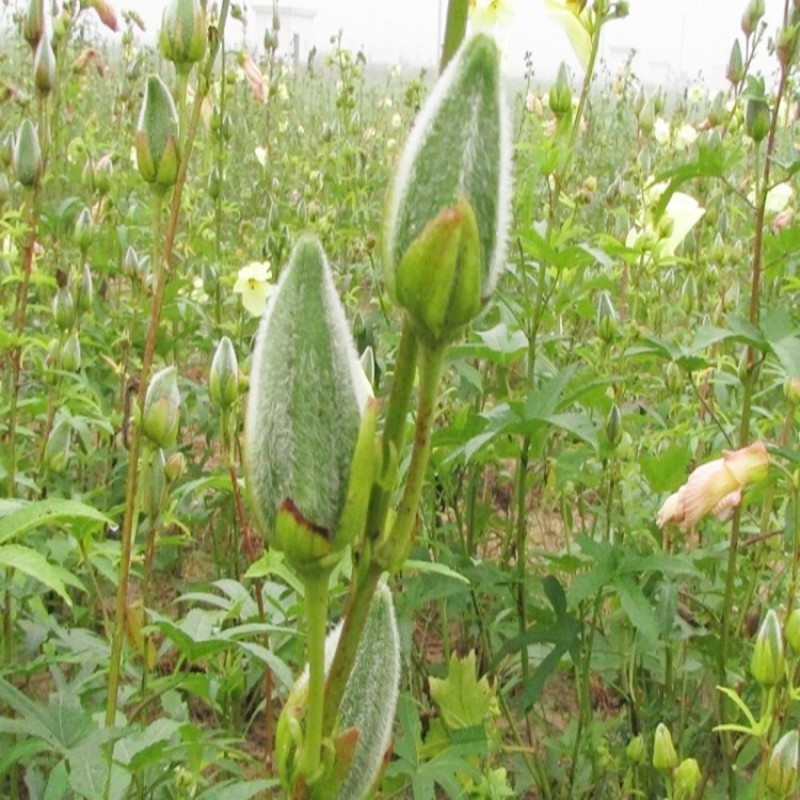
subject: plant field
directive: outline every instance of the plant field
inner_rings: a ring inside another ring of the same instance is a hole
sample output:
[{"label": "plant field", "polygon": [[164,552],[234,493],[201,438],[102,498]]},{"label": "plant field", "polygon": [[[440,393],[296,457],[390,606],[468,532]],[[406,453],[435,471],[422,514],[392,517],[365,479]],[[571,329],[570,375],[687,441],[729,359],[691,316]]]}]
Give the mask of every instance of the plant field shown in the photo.
[{"label": "plant field", "polygon": [[800,165],[800,2],[778,0],[784,23],[775,30],[763,22],[764,0],[745,4],[722,88],[643,86],[630,62],[612,75],[596,57],[604,30],[646,2],[544,0],[569,35],[581,67],[542,85],[530,64],[524,81],[507,79],[495,40],[513,3],[449,0],[441,71],[384,69],[347,48],[347,31],[296,65],[284,55],[279,4],[259,54],[225,50],[224,31],[242,25],[242,9],[228,1],[170,0],[157,46],[148,45],[141,19],[106,0],[5,1],[0,14],[0,796],[11,800],[358,798],[794,798],[800,782],[800,227],[795,216]]}]

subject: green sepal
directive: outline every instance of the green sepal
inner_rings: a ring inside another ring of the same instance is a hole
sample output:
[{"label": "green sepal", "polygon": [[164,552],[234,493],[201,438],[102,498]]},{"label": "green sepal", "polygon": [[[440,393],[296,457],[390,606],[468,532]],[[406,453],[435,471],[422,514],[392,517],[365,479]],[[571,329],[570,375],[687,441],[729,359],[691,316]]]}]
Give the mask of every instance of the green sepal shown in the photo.
[{"label": "green sepal", "polygon": [[144,98],[134,137],[134,143],[139,171],[144,180],[163,189],[167,188],[175,183],[180,163],[180,152],[178,142],[178,118],[174,102],[168,89],[159,76],[152,75],[147,80]]},{"label": "green sepal", "polygon": [[326,528],[316,525],[305,518],[292,500],[287,498],[280,506],[276,516],[274,537],[272,547],[284,553],[288,563],[300,574],[315,573],[329,570],[336,559],[331,559],[333,552],[331,534]]}]

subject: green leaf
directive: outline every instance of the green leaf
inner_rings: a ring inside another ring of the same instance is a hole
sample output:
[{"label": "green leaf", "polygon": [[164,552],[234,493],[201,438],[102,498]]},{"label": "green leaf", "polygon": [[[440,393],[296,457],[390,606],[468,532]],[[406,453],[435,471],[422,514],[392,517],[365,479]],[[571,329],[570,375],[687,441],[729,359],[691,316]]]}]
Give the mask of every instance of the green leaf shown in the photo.
[{"label": "green leaf", "polygon": [[245,781],[229,781],[218,784],[206,790],[197,796],[196,800],[249,800],[271,789],[277,788],[279,784],[278,780],[260,779]]},{"label": "green leaf", "polygon": [[35,579],[59,594],[68,606],[72,607],[72,600],[66,590],[66,582],[85,591],[81,583],[70,573],[61,567],[51,564],[38,552],[26,546],[14,544],[0,546],[0,568],[14,569]]},{"label": "green leaf", "polygon": [[112,526],[113,520],[89,505],[74,500],[50,499],[27,504],[22,506],[0,507],[0,544],[20,535],[30,530],[56,524],[71,524],[93,522]]},{"label": "green leaf", "polygon": [[460,573],[443,564],[436,562],[409,559],[404,562],[404,570],[415,570],[421,573],[433,574],[453,579],[469,585],[470,580]]},{"label": "green leaf", "polygon": [[691,453],[685,445],[674,444],[661,453],[654,455],[642,453],[639,459],[639,464],[646,479],[654,492],[674,491],[686,480],[687,467],[691,459]]},{"label": "green leaf", "polygon": [[658,639],[659,628],[657,620],[650,604],[639,587],[630,577],[617,576],[613,582],[619,598],[621,607],[637,631],[642,635],[649,646],[655,644]]},{"label": "green leaf", "polygon": [[456,653],[451,655],[447,679],[430,678],[429,682],[431,695],[447,727],[451,731],[483,725],[496,709],[497,701],[494,690],[490,685],[487,676],[477,679],[476,655],[474,650],[462,659]]}]

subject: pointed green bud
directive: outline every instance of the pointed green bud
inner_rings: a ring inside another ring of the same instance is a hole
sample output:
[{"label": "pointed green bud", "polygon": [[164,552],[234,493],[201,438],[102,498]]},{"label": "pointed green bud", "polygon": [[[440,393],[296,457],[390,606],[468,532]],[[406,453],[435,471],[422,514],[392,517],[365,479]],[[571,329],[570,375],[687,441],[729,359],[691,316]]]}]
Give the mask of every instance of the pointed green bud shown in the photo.
[{"label": "pointed green bud", "polygon": [[307,570],[343,547],[339,529],[348,496],[351,468],[364,412],[372,392],[362,370],[325,255],[316,237],[301,237],[266,307],[256,340],[246,412],[244,443],[244,468],[257,526],[273,546],[287,550],[295,566]]},{"label": "pointed green bud", "polygon": [[48,36],[42,36],[36,48],[34,59],[34,81],[36,88],[41,95],[47,95],[55,88],[57,80],[57,75],[55,54],[52,45]]},{"label": "pointed green bud", "polygon": [[637,735],[630,740],[626,748],[626,757],[634,764],[641,764],[644,760],[646,753],[644,740],[641,735]]},{"label": "pointed green bud", "polygon": [[557,72],[556,80],[549,90],[548,100],[551,111],[558,117],[570,113],[572,109],[572,91],[569,82],[566,66],[562,61]]},{"label": "pointed green bud", "polygon": [[213,200],[219,199],[223,180],[223,176],[219,166],[215,164],[210,171],[207,186],[207,190],[209,197]]},{"label": "pointed green bud", "polygon": [[232,343],[229,337],[223,336],[218,345],[212,361],[209,380],[209,392],[212,399],[223,408],[227,408],[234,404],[238,398],[239,392],[239,371],[237,357]]},{"label": "pointed green bud", "polygon": [[767,613],[757,635],[750,666],[753,677],[763,687],[775,687],[783,680],[785,660],[781,624],[774,610],[770,609]]},{"label": "pointed green bud", "polygon": [[131,244],[127,248],[123,257],[122,268],[125,274],[132,279],[139,275],[139,269],[140,259],[135,249]]},{"label": "pointed green bud", "polygon": [[76,292],[76,308],[80,313],[88,311],[91,307],[93,299],[93,280],[91,270],[89,264],[85,263],[82,268],[80,278],[77,283]]},{"label": "pointed green bud", "polygon": [[372,346],[368,345],[361,355],[360,360],[361,366],[368,381],[373,388],[375,387],[376,372],[374,352]]},{"label": "pointed green bud", "polygon": [[178,119],[176,109],[170,92],[160,77],[153,75],[148,78],[143,102],[134,138],[138,169],[146,182],[156,184],[158,188],[165,190],[174,184],[177,177],[180,161],[178,138]]},{"label": "pointed green bud", "polygon": [[[465,41],[441,76],[419,114],[403,150],[387,199],[383,241],[385,276],[390,291],[417,293],[423,279],[418,273],[401,280],[398,268],[414,242],[421,248],[434,236],[449,240],[450,257],[479,259],[479,304],[486,302],[492,293],[505,260],[506,235],[510,219],[511,179],[511,148],[509,124],[498,47],[492,38],[481,33]],[[454,278],[448,291],[445,279],[431,268],[430,282],[436,307],[425,315],[444,336],[449,312],[442,308],[442,296],[449,296],[461,326],[475,307],[471,275],[467,285],[461,277]],[[444,230],[427,227],[439,217],[439,225],[453,229],[449,238]],[[454,217],[446,226],[440,216],[444,212]],[[478,247],[474,241],[472,215],[477,232]],[[418,263],[411,272],[423,269]]]},{"label": "pointed green bud", "polygon": [[611,342],[616,335],[617,327],[617,314],[610,295],[608,291],[602,291],[599,296],[597,303],[596,326],[597,332],[600,338],[607,344]]},{"label": "pointed green bud", "polygon": [[41,178],[43,170],[42,156],[37,131],[30,119],[25,119],[19,127],[15,141],[14,152],[14,167],[18,180],[23,186],[32,187],[38,184]]},{"label": "pointed green bud", "polygon": [[455,335],[479,313],[482,304],[481,295],[482,272],[479,234],[475,216],[468,201],[462,198],[453,206],[442,211],[427,224],[419,236],[411,242],[396,269],[394,291],[398,305],[405,309],[420,335],[434,345],[446,342]]},{"label": "pointed green bud", "polygon": [[90,208],[84,207],[78,214],[76,218],[73,234],[74,241],[78,246],[83,254],[85,255],[95,236],[95,226]]},{"label": "pointed green bud", "polygon": [[796,796],[797,777],[800,766],[800,738],[797,730],[791,730],[780,738],[773,748],[767,767],[766,785],[768,789],[778,797],[787,800]]},{"label": "pointed green bud", "polygon": [[745,70],[743,56],[740,44],[738,38],[733,43],[726,71],[726,78],[732,85],[737,86],[745,78]]},{"label": "pointed green bud", "polygon": [[698,762],[693,758],[687,758],[682,761],[675,770],[673,777],[673,794],[674,800],[693,800],[702,777]]},{"label": "pointed green bud", "polygon": [[653,767],[659,771],[668,772],[672,771],[678,764],[678,760],[669,728],[662,723],[659,723],[655,733],[653,752]]},{"label": "pointed green bud", "polygon": [[147,438],[157,447],[168,448],[174,445],[177,437],[180,408],[180,395],[177,383],[177,369],[172,366],[163,369],[154,375],[151,380],[146,393],[142,415],[142,429]]},{"label": "pointed green bud", "polygon": [[160,49],[166,59],[175,63],[178,70],[188,72],[193,64],[202,59],[206,49],[208,37],[205,12],[198,0],[169,0],[163,14],[159,40]]},{"label": "pointed green bud", "polygon": [[70,289],[66,286],[61,286],[57,290],[53,300],[53,316],[57,326],[60,330],[65,331],[69,330],[75,322],[76,314],[74,299]]},{"label": "pointed green bud", "polygon": [[22,22],[22,33],[24,38],[34,51],[35,51],[43,35],[44,29],[44,0],[29,0],[27,10]]},{"label": "pointed green bud", "polygon": [[49,470],[56,472],[62,472],[65,468],[69,459],[72,434],[72,429],[69,423],[66,419],[61,419],[53,428],[50,433],[45,448],[44,457],[44,461]]},{"label": "pointed green bud", "polygon": [[785,634],[787,642],[795,654],[800,653],[800,608],[794,608],[786,621],[785,628]]},{"label": "pointed green bud", "polygon": [[68,337],[64,343],[60,354],[59,365],[60,369],[66,372],[76,372],[80,369],[81,363],[81,351],[79,338],[77,332],[73,331]]},{"label": "pointed green bud", "polygon": [[168,482],[172,483],[179,479],[185,474],[187,467],[187,460],[185,455],[180,450],[172,453],[166,461],[164,471]]},{"label": "pointed green bud", "polygon": [[655,107],[652,99],[648,99],[645,103],[641,111],[638,116],[639,129],[643,134],[648,135],[653,132],[655,124]]},{"label": "pointed green bud", "polygon": [[606,424],[606,433],[608,442],[612,449],[615,449],[621,441],[623,432],[621,411],[617,403],[613,403]]},{"label": "pointed green bud", "polygon": [[113,177],[113,163],[110,156],[107,154],[102,157],[94,164],[93,175],[94,188],[99,195],[105,195],[110,191]]},{"label": "pointed green bud", "polygon": [[784,68],[788,68],[794,61],[797,54],[798,36],[798,28],[796,24],[790,24],[779,29],[777,35],[776,50],[779,61]]},{"label": "pointed green bud", "polygon": [[5,137],[0,144],[0,167],[4,168],[4,169],[12,165],[13,161],[15,146],[15,140],[13,132],[9,132]]},{"label": "pointed green bud", "polygon": [[710,125],[715,127],[721,125],[724,120],[725,114],[725,97],[724,93],[720,91],[715,96],[708,111],[708,121]]},{"label": "pointed green bud", "polygon": [[683,310],[687,315],[692,313],[696,306],[697,302],[698,291],[697,280],[693,273],[690,273],[684,281],[681,291],[681,302]]},{"label": "pointed green bud", "polygon": [[745,108],[745,128],[747,135],[757,143],[761,142],[769,131],[771,122],[769,105],[765,97],[761,96],[750,96],[747,100]]},{"label": "pointed green bud", "polygon": [[167,498],[166,462],[163,448],[146,448],[141,465],[140,497],[143,511],[152,522],[156,519],[165,507]]}]

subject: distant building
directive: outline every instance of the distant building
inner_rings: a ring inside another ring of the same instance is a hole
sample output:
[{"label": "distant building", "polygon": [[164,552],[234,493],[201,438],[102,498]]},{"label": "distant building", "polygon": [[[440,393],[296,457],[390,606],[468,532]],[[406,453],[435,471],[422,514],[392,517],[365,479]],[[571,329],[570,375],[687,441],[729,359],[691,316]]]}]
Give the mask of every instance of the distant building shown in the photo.
[{"label": "distant building", "polygon": [[[277,8],[280,23],[279,38],[279,54],[290,58],[296,66],[306,61],[315,41],[314,21],[317,16],[316,4],[307,0],[293,3],[289,5],[279,2]],[[273,3],[269,0],[248,3],[248,45],[259,50],[264,49],[264,35],[267,29],[271,29],[273,22]]]}]

